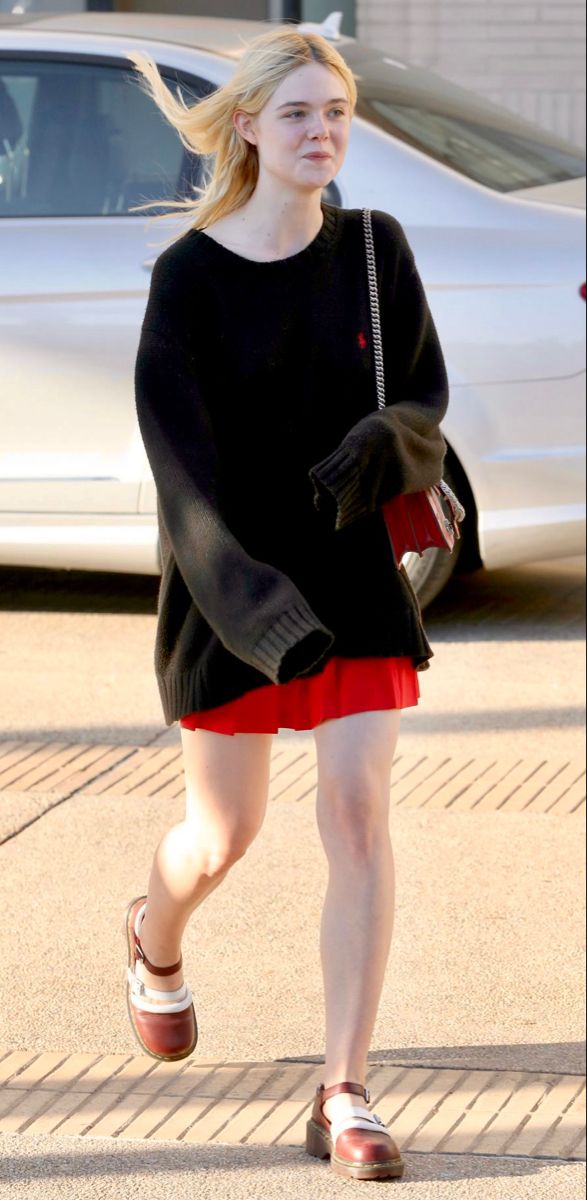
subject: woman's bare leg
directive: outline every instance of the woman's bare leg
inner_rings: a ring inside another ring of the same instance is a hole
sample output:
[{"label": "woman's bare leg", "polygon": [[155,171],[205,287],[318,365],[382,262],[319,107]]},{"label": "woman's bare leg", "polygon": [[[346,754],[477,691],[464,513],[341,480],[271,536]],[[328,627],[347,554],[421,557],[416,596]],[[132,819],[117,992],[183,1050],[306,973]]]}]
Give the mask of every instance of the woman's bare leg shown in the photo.
[{"label": "woman's bare leg", "polygon": [[[377,1013],[393,931],[395,891],[394,861],[389,831],[389,798],[391,767],[398,737],[401,710],[386,710],[354,714],[322,723],[314,731],[318,762],[317,822],[328,861],[329,875],[321,926],[321,951],[325,996],[326,1040],[324,1086],[348,1079],[365,1085],[368,1051]],[[327,1118],[360,1102],[355,1095],[340,1094],[327,1101],[324,1107]]]},{"label": "woman's bare leg", "polygon": [[[155,853],[148,886],[146,911],[141,928],[141,943],[148,958],[157,966],[169,965],[179,960],[183,932],[191,914],[225,877],[233,864],[242,857],[262,826],[267,803],[273,734],[236,734],[232,736],[201,729],[192,731],[181,728],[186,796],[185,819],[165,833]],[[136,969],[138,975],[146,984],[161,990],[175,990],[183,981],[182,971],[163,977],[153,975],[139,962]]]}]

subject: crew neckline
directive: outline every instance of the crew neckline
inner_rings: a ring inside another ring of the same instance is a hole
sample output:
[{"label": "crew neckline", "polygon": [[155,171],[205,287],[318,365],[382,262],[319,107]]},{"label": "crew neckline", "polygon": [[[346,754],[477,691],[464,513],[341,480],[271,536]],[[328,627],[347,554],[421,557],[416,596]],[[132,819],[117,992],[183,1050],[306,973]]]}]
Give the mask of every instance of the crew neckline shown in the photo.
[{"label": "crew neckline", "polygon": [[252,259],[228,248],[217,241],[203,229],[195,229],[190,232],[201,235],[204,244],[214,252],[245,266],[254,268],[277,269],[286,266],[295,266],[323,255],[334,243],[339,224],[338,217],[339,209],[322,200],[321,205],[324,219],[321,228],[308,245],[297,252],[282,258],[271,260],[260,260]]}]

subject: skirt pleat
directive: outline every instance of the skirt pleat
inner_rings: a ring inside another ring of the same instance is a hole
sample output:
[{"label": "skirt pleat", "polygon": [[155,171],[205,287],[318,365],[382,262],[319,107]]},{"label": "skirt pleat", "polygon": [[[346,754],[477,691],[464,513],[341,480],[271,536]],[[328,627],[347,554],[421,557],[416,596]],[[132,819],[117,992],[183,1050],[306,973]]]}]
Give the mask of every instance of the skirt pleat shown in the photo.
[{"label": "skirt pleat", "polygon": [[323,721],[361,712],[417,706],[420,695],[418,673],[410,656],[348,658],[333,656],[327,662],[322,671],[313,676],[296,678],[284,684],[267,684],[223,705],[185,715],[178,721],[181,727],[192,730],[201,728],[232,735],[236,733],[277,733],[280,728],[298,730],[313,729]]}]

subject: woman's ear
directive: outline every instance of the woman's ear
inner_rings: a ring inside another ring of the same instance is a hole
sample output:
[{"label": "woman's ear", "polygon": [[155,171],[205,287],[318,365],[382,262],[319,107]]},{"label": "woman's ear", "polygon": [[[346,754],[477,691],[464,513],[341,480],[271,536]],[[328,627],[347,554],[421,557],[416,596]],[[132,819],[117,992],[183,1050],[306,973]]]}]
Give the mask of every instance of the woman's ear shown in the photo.
[{"label": "woman's ear", "polygon": [[253,118],[248,114],[238,109],[233,115],[233,123],[239,134],[252,145],[257,145],[257,138],[253,126]]}]

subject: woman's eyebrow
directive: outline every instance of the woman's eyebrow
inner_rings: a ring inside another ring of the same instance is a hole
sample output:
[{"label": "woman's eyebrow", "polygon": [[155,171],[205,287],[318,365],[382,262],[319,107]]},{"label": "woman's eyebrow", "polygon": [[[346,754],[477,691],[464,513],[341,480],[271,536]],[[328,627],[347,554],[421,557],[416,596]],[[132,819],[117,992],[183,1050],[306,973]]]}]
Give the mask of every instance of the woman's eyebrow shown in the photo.
[{"label": "woman's eyebrow", "polygon": [[[278,112],[281,108],[295,106],[299,107],[302,106],[308,106],[309,102],[305,101],[294,101],[290,102],[287,102],[279,106],[278,107]],[[324,102],[329,104],[340,103],[348,103],[348,98],[337,98]]]}]

